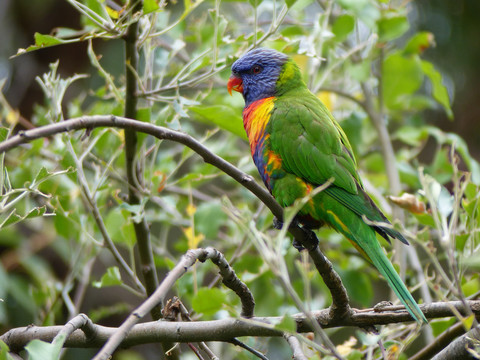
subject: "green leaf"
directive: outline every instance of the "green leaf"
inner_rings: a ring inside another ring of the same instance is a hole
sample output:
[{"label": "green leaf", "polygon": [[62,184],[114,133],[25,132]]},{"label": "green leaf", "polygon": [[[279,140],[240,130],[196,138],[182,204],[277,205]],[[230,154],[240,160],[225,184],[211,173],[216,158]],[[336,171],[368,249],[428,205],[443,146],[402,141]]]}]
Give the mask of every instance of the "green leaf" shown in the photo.
[{"label": "green leaf", "polygon": [[472,314],[471,315],[465,318],[461,319],[462,322],[464,327],[467,331],[471,329],[474,321],[475,321],[475,316],[476,315]]},{"label": "green leaf", "polygon": [[238,136],[246,140],[247,138],[245,131],[243,127],[243,122],[241,117],[237,111],[235,111],[230,107],[223,105],[215,105],[211,106],[194,106],[190,107],[190,110],[199,116],[194,118],[205,123],[209,123],[214,124],[225,130],[229,131]]},{"label": "green leaf", "polygon": [[7,216],[0,225],[0,229],[14,224],[24,220],[29,219],[36,217],[43,216],[46,212],[47,209],[46,206],[41,206],[43,207],[34,208],[30,210],[27,214],[22,216],[17,214],[17,209],[13,209]]},{"label": "green leaf", "polygon": [[454,317],[446,319],[439,319],[431,321],[430,324],[432,328],[433,331],[433,335],[436,337],[445,332],[451,326],[456,323],[457,319]]},{"label": "green leaf", "polygon": [[478,276],[474,276],[473,279],[470,280],[462,284],[461,287],[464,297],[468,297],[476,293],[480,290],[480,282]]},{"label": "green leaf", "polygon": [[14,358],[8,353],[9,351],[9,347],[1,339],[0,341],[0,360],[14,360]]},{"label": "green leaf", "polygon": [[200,288],[197,293],[192,300],[192,307],[197,313],[201,313],[205,315],[212,315],[221,309],[225,301],[226,297],[224,293],[220,289],[216,288]]},{"label": "green leaf", "polygon": [[453,113],[451,108],[450,103],[448,92],[446,88],[442,82],[442,77],[440,73],[435,68],[432,63],[422,59],[421,63],[422,69],[425,74],[430,79],[432,86],[432,94],[435,100],[441,104],[445,110],[449,119],[453,119]]},{"label": "green leaf", "polygon": [[420,54],[426,49],[435,44],[434,37],[433,33],[427,32],[419,32],[414,35],[407,43],[404,49],[404,55]]},{"label": "green leaf", "polygon": [[151,108],[149,107],[145,107],[147,108],[140,108],[137,110],[136,119],[143,122],[150,123],[151,121]]},{"label": "green leaf", "polygon": [[373,2],[369,0],[336,0],[345,10],[350,10],[363,22],[371,29],[376,29],[376,23],[380,16],[381,15],[379,10]]},{"label": "green leaf", "polygon": [[350,33],[354,30],[355,24],[355,18],[352,16],[347,14],[343,14],[338,17],[332,27],[332,31],[335,36],[337,41],[341,42],[345,40]]},{"label": "green leaf", "polygon": [[423,82],[424,74],[418,57],[405,57],[398,53],[395,53],[386,58],[384,62],[382,74],[383,84],[383,94],[386,106],[392,109],[404,108],[402,102],[406,96],[411,95],[419,89]]},{"label": "green leaf", "polygon": [[0,129],[0,141],[2,141],[6,140],[9,134],[10,130],[8,128],[2,127]]},{"label": "green leaf", "polygon": [[43,48],[57,45],[67,43],[71,43],[79,40],[63,40],[53,36],[49,35],[41,34],[35,31],[34,37],[35,41],[35,45],[30,45],[27,49],[20,48],[17,52],[13,57],[21,55],[25,53],[37,50]]},{"label": "green leaf", "polygon": [[110,211],[107,216],[105,220],[105,224],[107,231],[110,235],[112,239],[115,243],[122,243],[126,244],[129,248],[133,248],[135,244],[135,236],[131,236],[135,233],[134,232],[133,224],[130,219],[130,212],[119,208],[115,208]]},{"label": "green leaf", "polygon": [[290,8],[295,4],[297,0],[285,0],[285,2],[288,8]]},{"label": "green leaf", "polygon": [[364,82],[368,80],[370,78],[371,74],[371,63],[369,60],[365,60],[361,62],[348,65],[347,69],[349,76],[350,76],[355,80],[359,81],[360,82]]},{"label": "green leaf", "polygon": [[275,324],[275,329],[276,329],[290,333],[294,333],[297,329],[297,325],[295,321],[292,317],[288,315],[284,315],[279,323]]},{"label": "green leaf", "polygon": [[435,225],[435,221],[433,218],[430,214],[420,214],[412,213],[413,216],[417,219],[420,224],[428,226],[434,228],[436,224]]},{"label": "green leaf", "polygon": [[146,14],[159,10],[160,8],[156,0],[144,0],[143,3],[143,13]]},{"label": "green leaf", "polygon": [[378,20],[377,22],[379,38],[379,42],[385,42],[390,41],[399,37],[403,35],[409,28],[409,23],[406,16],[393,16],[391,17],[384,17]]},{"label": "green leaf", "polygon": [[41,47],[46,47],[61,44],[65,41],[62,41],[62,40],[50,35],[41,34],[37,32],[34,34],[35,44],[36,46]]},{"label": "green leaf", "polygon": [[62,343],[60,342],[54,345],[54,344],[49,343],[36,339],[29,342],[25,348],[29,356],[28,355],[29,360],[56,360],[60,358],[60,352],[62,347]]},{"label": "green leaf", "polygon": [[363,306],[370,306],[373,296],[373,291],[370,279],[368,277],[365,273],[360,272],[356,270],[349,270],[347,271],[341,271],[341,277],[344,284],[351,299],[359,304]]},{"label": "green leaf", "polygon": [[111,286],[115,286],[123,284],[123,281],[122,281],[120,272],[118,267],[114,266],[115,267],[109,267],[106,272],[102,277],[100,281],[95,281],[91,284],[97,288],[101,288]]},{"label": "green leaf", "polygon": [[400,140],[405,143],[412,146],[419,146],[428,139],[428,130],[426,127],[404,126],[397,130],[395,134],[395,138]]}]

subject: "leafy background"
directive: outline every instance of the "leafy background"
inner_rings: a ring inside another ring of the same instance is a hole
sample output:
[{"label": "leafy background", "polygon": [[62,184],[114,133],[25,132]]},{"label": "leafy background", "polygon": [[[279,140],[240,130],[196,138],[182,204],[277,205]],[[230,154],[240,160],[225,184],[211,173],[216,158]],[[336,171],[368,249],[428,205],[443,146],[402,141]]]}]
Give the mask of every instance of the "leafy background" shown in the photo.
[{"label": "leafy background", "polygon": [[[213,151],[257,178],[241,123],[242,98],[237,94],[230,98],[225,87],[231,63],[256,42],[295,56],[311,89],[330,107],[352,142],[368,190],[387,214],[404,219],[400,224],[411,237],[419,258],[420,270],[407,263],[400,249],[394,251],[408,285],[418,285],[421,272],[427,274],[424,287],[433,301],[475,296],[479,290],[478,188],[480,184],[478,106],[479,60],[477,2],[343,0],[333,1],[172,1],[161,3],[145,0],[140,25],[141,36],[139,78],[142,83],[138,119],[190,133]],[[144,216],[150,225],[155,259],[160,279],[187,249],[212,245],[224,253],[256,297],[256,316],[275,316],[299,312],[277,281],[278,273],[257,249],[252,226],[272,243],[280,241],[292,286],[310,309],[321,309],[331,304],[327,289],[305,256],[301,255],[272,229],[272,216],[253,195],[179,144],[155,141],[140,134],[139,158],[145,174],[141,205],[127,204],[123,130],[99,129],[88,134],[74,133],[35,141],[2,157],[3,165],[0,222],[0,331],[19,326],[61,324],[78,312],[86,312],[96,323],[117,326],[142,299],[132,282],[104,247],[79,177],[84,177],[110,236],[134,270],[139,265],[132,222]],[[0,50],[2,138],[11,132],[81,115],[106,114],[122,115],[125,98],[124,54],[121,34],[132,14],[126,13],[122,1],[5,0],[0,4],[2,44]],[[319,231],[323,249],[343,279],[355,307],[369,307],[390,295],[375,270],[356,254],[345,239],[326,228]],[[219,284],[213,266],[203,263],[179,280],[174,291],[199,320],[239,315],[239,300]],[[380,333],[393,356],[406,358],[458,320],[469,326],[469,318],[432,321],[432,329],[415,338],[413,327],[388,326]],[[413,194],[426,203],[431,212],[403,213],[385,197],[401,194],[389,178],[384,149],[373,117],[387,118],[402,190]],[[351,360],[373,354],[380,356],[375,341],[352,329],[338,329],[327,332]],[[269,358],[290,359],[290,350],[280,339],[244,339],[248,344],[268,353]],[[159,350],[152,345],[117,352],[116,359],[148,359]],[[250,359],[251,355],[227,345],[214,347],[220,358]],[[90,358],[95,350],[68,349],[63,358]],[[194,358],[186,348],[181,358]],[[414,294],[426,301],[421,289]],[[460,279],[452,275],[456,265]]]}]

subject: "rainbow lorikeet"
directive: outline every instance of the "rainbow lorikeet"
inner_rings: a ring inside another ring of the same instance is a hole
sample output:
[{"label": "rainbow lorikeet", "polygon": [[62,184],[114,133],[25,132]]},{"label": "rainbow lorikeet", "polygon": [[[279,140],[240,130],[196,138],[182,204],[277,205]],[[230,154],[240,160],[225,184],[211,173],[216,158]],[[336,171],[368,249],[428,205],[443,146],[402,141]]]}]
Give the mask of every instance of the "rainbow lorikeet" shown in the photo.
[{"label": "rainbow lorikeet", "polygon": [[418,322],[427,322],[422,312],[386,256],[376,237],[376,232],[387,240],[391,237],[408,244],[404,236],[390,226],[388,220],[365,192],[357,171],[357,166],[350,143],[343,130],[326,107],[307,87],[295,62],[286,55],[271,49],[258,48],[249,52],[235,62],[232,67],[232,75],[228,82],[228,90],[241,92],[245,101],[242,120],[249,140],[253,160],[268,190],[283,207],[291,206],[295,200],[307,196],[312,190],[333,178],[331,185],[310,199],[296,217],[307,228],[317,228],[326,224],[344,235],[380,272],[414,319]]}]

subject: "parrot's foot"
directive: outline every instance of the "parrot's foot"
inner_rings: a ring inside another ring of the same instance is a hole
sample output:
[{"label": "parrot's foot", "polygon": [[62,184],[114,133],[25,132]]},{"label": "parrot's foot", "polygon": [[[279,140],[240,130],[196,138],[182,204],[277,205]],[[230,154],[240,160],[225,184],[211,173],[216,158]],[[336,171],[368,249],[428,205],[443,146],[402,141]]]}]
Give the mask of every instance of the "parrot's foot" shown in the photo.
[{"label": "parrot's foot", "polygon": [[280,220],[276,217],[274,217],[273,222],[273,227],[278,230],[281,230],[282,229],[284,224],[283,221]]},{"label": "parrot's foot", "polygon": [[294,239],[292,243],[292,246],[300,252],[303,250],[305,250],[305,248],[300,242],[295,239]]},{"label": "parrot's foot", "polygon": [[[280,220],[276,217],[274,217],[273,222],[273,226],[275,229],[280,230],[283,228],[284,224],[284,222]],[[291,227],[295,227],[299,225],[298,219],[294,218],[291,223],[290,225]]]},{"label": "parrot's foot", "polygon": [[319,242],[318,238],[313,230],[310,229],[304,226],[303,225],[302,229],[306,236],[306,240],[305,243],[308,249],[314,249],[318,246]]}]

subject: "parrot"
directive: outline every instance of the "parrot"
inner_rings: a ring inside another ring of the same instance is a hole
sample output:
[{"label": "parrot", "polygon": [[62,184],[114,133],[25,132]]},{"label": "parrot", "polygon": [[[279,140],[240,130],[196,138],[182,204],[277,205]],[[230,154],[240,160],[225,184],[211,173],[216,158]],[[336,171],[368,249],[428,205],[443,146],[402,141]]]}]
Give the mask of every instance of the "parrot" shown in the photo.
[{"label": "parrot", "polygon": [[388,241],[394,238],[408,245],[404,236],[392,227],[389,221],[365,191],[358,173],[356,160],[349,140],[339,124],[325,105],[308,88],[302,77],[300,69],[292,58],[276,50],[265,48],[256,48],[249,51],[233,63],[227,86],[228,91],[232,96],[232,90],[242,94],[245,102],[243,113],[243,123],[248,139],[253,160],[266,187],[282,208],[290,206],[298,199],[304,198],[317,188],[328,182],[329,186],[312,196],[298,212],[296,219],[305,229],[316,229],[322,226],[327,226],[344,235],[363,256],[375,266],[417,323],[427,323],[425,316],[388,259],[376,236],[376,232]]}]

